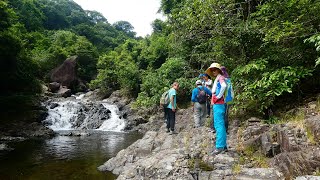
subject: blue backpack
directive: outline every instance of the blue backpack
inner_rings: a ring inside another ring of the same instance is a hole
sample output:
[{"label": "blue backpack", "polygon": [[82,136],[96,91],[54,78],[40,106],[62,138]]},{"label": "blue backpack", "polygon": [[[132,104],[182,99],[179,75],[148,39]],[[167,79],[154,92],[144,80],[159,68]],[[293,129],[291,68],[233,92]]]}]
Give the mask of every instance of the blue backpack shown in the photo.
[{"label": "blue backpack", "polygon": [[234,94],[232,84],[230,78],[225,78],[225,81],[227,85],[227,87],[225,91],[224,98],[225,103],[228,104],[232,104],[232,102],[234,98]]}]

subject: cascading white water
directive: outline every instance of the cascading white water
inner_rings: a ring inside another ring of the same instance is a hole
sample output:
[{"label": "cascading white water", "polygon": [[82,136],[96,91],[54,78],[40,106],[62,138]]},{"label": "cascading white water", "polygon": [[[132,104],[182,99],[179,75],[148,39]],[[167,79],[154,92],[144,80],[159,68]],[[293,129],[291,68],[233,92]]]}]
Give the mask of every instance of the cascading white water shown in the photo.
[{"label": "cascading white water", "polygon": [[[63,99],[55,102],[51,102],[47,107],[48,111],[48,115],[45,121],[48,125],[48,127],[55,131],[66,130],[77,130],[88,126],[86,125],[91,123],[89,122],[92,117],[88,117],[90,113],[90,111],[94,109],[92,104],[102,104],[104,108],[110,110],[109,116],[105,118],[101,126],[97,128],[91,130],[111,131],[120,132],[125,128],[125,120],[119,117],[119,108],[115,105],[109,104],[106,102],[90,102],[85,98],[85,94],[82,94],[78,96],[74,96],[73,95],[74,99]],[[58,104],[53,108],[49,108],[52,103]],[[81,117],[83,121],[78,121],[79,117]],[[94,113],[101,112],[96,109]]]},{"label": "cascading white water", "polygon": [[111,111],[111,115],[109,120],[105,121],[98,129],[98,130],[109,131],[119,131],[119,132],[123,130],[125,126],[125,124],[124,120],[120,119],[118,114],[119,112],[119,110],[117,106],[115,105],[111,105],[107,103],[102,103],[104,107],[110,110]]},{"label": "cascading white water", "polygon": [[67,101],[63,102],[55,102],[59,105],[58,106],[52,109],[48,108],[48,115],[45,121],[50,123],[51,125],[47,127],[55,131],[62,130],[72,130],[72,123],[71,123],[78,115],[78,111],[80,108],[80,104],[76,102],[70,101]]}]

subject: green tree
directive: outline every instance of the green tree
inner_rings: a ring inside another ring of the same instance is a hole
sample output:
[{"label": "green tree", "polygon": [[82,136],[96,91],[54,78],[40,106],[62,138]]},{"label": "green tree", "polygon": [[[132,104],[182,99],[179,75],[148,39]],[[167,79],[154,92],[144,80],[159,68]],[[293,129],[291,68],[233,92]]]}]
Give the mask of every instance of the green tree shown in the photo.
[{"label": "green tree", "polygon": [[132,30],[134,30],[134,28],[129,22],[125,21],[117,21],[119,22],[115,22],[113,25],[117,30],[122,31],[128,35],[128,36],[133,38],[134,36],[135,38],[136,33]]},{"label": "green tree", "polygon": [[17,17],[14,12],[9,6],[7,1],[0,1],[0,13],[3,17],[0,21],[1,26],[0,35],[0,55],[1,59],[0,63],[0,83],[3,85],[1,89],[1,95],[4,96],[19,94],[34,94],[40,92],[40,88],[39,83],[35,77],[35,73],[37,72],[37,65],[33,62],[31,58],[27,56],[24,45],[22,39],[25,35],[20,33],[23,31],[23,27],[17,23]]},{"label": "green tree", "polygon": [[41,5],[39,1],[29,0],[13,0],[9,2],[12,6],[16,8],[16,12],[19,18],[19,23],[20,21],[23,25],[24,23],[25,28],[30,31],[39,30],[43,29],[43,25],[46,18],[41,9]]},{"label": "green tree", "polygon": [[125,94],[129,96],[136,96],[139,90],[140,74],[139,69],[132,56],[132,51],[136,43],[135,40],[127,40],[125,43],[118,47],[114,50],[103,56],[99,58],[98,63],[98,74],[97,79],[91,82],[91,87],[95,88],[110,89],[108,88],[117,89],[122,89]]},{"label": "green tree", "polygon": [[[159,69],[155,70],[150,69],[144,72],[142,76],[141,92],[138,94],[136,105],[146,106],[157,105],[159,104],[160,97],[163,92],[170,87],[173,82],[180,78],[184,77],[186,72],[189,70],[187,65],[184,60],[176,58],[172,58],[167,60]],[[188,94],[183,93],[178,96],[182,99],[189,98]],[[190,87],[186,86],[182,86],[181,91],[185,92],[184,90]],[[186,92],[189,93],[188,89]]]},{"label": "green tree", "polygon": [[98,55],[96,48],[86,38],[77,35],[69,31],[49,31],[45,34],[33,33],[33,35],[37,38],[29,37],[37,40],[34,43],[34,47],[31,51],[31,54],[35,61],[38,62],[41,68],[44,75],[49,75],[48,73],[54,68],[61,64],[65,59],[76,54],[79,58],[78,65],[78,73],[79,77],[83,80],[90,81],[96,74],[96,66]]},{"label": "green tree", "polygon": [[[284,1],[242,1],[224,0],[220,1],[214,0],[205,1],[197,0],[186,0],[182,3],[177,1],[162,1],[162,10],[168,17],[168,26],[172,31],[168,39],[172,45],[169,48],[169,57],[181,57],[187,60],[188,65],[193,69],[205,70],[212,62],[218,62],[228,67],[229,71],[233,77],[238,95],[238,103],[245,108],[252,107],[251,110],[261,112],[271,107],[275,106],[279,99],[286,98],[286,93],[298,92],[298,86],[305,77],[310,76],[316,77],[317,73],[314,69],[316,53],[311,45],[303,41],[319,31],[319,17],[317,13],[319,10],[319,2],[313,1],[288,0]],[[251,103],[243,100],[252,98],[255,100]],[[299,70],[299,74],[294,72]],[[288,78],[283,81],[282,78]],[[313,87],[317,84],[313,83]]]},{"label": "green tree", "polygon": [[100,13],[100,12],[87,10],[85,11],[87,15],[89,18],[89,20],[95,24],[100,23],[108,23],[106,18]]}]

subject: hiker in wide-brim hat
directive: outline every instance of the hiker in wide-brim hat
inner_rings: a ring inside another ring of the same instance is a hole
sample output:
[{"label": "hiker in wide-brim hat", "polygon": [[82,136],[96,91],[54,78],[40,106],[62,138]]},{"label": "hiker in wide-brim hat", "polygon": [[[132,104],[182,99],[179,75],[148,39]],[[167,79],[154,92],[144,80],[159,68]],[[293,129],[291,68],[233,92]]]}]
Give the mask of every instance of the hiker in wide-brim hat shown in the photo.
[{"label": "hiker in wide-brim hat", "polygon": [[215,70],[218,70],[220,74],[222,74],[221,65],[218,63],[212,63],[209,68],[205,71],[206,73],[207,74],[212,78],[216,77],[217,75],[214,74]]},{"label": "hiker in wide-brim hat", "polygon": [[224,92],[226,89],[227,85],[225,81],[225,78],[222,73],[221,69],[221,65],[218,63],[212,63],[208,69],[207,68],[206,73],[212,77],[216,77],[215,78],[212,89],[212,95],[211,104],[213,104],[213,121],[214,127],[216,131],[216,137],[215,148],[212,153],[214,155],[224,152],[227,150],[227,136],[225,126],[225,107],[224,96]]}]

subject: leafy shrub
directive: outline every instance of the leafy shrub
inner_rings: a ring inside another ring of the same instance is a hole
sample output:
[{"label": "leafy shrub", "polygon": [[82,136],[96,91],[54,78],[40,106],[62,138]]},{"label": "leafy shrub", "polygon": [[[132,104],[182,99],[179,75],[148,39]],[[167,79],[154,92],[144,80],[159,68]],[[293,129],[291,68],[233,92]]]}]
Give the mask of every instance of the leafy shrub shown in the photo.
[{"label": "leafy shrub", "polygon": [[183,108],[187,107],[189,104],[191,100],[192,91],[195,87],[195,83],[198,78],[185,78],[183,77],[176,80],[179,82],[179,87],[177,99],[178,102],[180,107]]},{"label": "leafy shrub", "polygon": [[244,66],[237,68],[234,72],[234,78],[236,94],[237,104],[236,108],[244,108],[244,109],[262,112],[269,107],[273,105],[276,100],[276,98],[285,93],[292,93],[292,89],[296,86],[301,79],[311,75],[311,71],[303,67],[293,67],[289,66],[283,67],[276,69],[272,69],[267,60],[263,59],[258,61],[252,62]]},{"label": "leafy shrub", "polygon": [[187,67],[185,61],[179,58],[171,58],[166,61],[159,69],[155,70],[150,69],[144,72],[142,76],[141,92],[139,94],[135,106],[148,106],[158,104],[161,96],[164,91],[170,88],[171,84],[175,81],[178,81],[180,85],[180,89],[178,93],[179,93],[177,97],[180,98],[181,89],[184,91],[185,84],[188,84],[186,79],[182,78],[187,71]]},{"label": "leafy shrub", "polygon": [[[304,41],[305,42],[309,42],[314,44],[316,48],[316,51],[319,52],[320,52],[320,34],[315,34],[317,35],[314,35]],[[320,57],[318,57],[315,61],[315,66],[318,66],[320,63]]]},{"label": "leafy shrub", "polygon": [[106,89],[110,88],[115,89],[122,89],[125,94],[129,96],[133,95],[134,96],[139,92],[140,73],[138,67],[135,63],[130,53],[126,49],[128,45],[125,44],[117,50],[109,52],[109,53],[100,57],[97,64],[98,74],[97,78],[90,83],[91,88],[99,88]]}]

